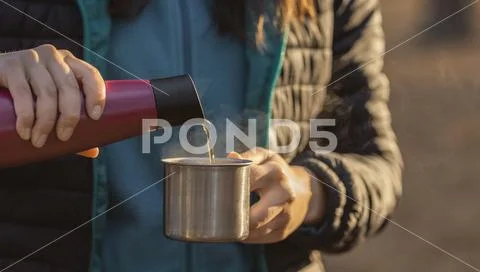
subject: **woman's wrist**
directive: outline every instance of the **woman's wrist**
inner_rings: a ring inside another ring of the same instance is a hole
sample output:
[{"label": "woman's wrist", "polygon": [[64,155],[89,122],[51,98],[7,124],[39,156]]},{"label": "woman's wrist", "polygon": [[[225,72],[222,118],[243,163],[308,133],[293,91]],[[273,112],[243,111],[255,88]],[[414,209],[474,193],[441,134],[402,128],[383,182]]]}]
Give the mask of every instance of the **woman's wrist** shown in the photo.
[{"label": "woman's wrist", "polygon": [[318,179],[314,178],[314,176],[307,168],[299,166],[294,166],[295,171],[300,179],[304,180],[310,185],[311,196],[307,213],[304,219],[304,225],[319,225],[324,217],[325,213],[326,203],[326,194],[324,186]]}]

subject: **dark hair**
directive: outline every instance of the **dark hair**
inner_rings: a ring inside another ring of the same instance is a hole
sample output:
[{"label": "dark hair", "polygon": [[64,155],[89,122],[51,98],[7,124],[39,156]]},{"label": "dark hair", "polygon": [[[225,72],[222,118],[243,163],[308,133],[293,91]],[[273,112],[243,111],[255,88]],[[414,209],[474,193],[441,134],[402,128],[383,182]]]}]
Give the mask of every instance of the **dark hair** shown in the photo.
[{"label": "dark hair", "polygon": [[[256,40],[257,43],[263,41],[264,18],[263,14],[264,6],[264,0],[213,0],[212,12],[219,34],[224,35],[230,35],[244,40],[246,36],[245,21],[245,7],[247,1],[252,1],[252,7],[257,9],[255,13],[259,15],[255,18],[257,27]],[[316,0],[276,0],[277,4],[277,26],[281,28],[285,27],[294,19],[298,19],[302,20],[307,17],[314,17],[316,14]],[[124,18],[133,18],[137,16],[150,0],[110,0],[109,7],[112,16]]]}]

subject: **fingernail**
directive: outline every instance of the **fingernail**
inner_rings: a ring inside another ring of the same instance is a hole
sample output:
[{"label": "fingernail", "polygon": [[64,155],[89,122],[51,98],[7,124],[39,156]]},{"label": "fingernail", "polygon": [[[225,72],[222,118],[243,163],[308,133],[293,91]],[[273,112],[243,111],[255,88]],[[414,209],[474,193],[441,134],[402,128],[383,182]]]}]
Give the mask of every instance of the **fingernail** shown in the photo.
[{"label": "fingernail", "polygon": [[97,120],[101,117],[102,111],[102,110],[101,106],[97,105],[95,106],[94,106],[91,113],[91,117],[96,120]]},{"label": "fingernail", "polygon": [[59,131],[59,136],[60,140],[65,141],[69,140],[73,133],[73,129],[69,127],[65,128],[61,128]]},{"label": "fingernail", "polygon": [[45,134],[43,134],[39,136],[33,141],[34,146],[38,148],[42,147],[45,143],[47,139],[47,135]]},{"label": "fingernail", "polygon": [[29,140],[31,135],[31,129],[29,128],[22,128],[20,131],[20,137],[24,140]]},{"label": "fingernail", "polygon": [[229,158],[240,159],[242,159],[242,157],[239,153],[235,152],[230,152],[228,155]]}]

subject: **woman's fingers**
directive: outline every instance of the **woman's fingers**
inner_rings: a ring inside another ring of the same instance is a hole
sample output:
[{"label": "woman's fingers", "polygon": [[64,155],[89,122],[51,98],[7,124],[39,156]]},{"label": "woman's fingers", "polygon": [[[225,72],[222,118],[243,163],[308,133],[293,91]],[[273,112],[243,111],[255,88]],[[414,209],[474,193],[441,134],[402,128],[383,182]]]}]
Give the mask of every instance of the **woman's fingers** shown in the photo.
[{"label": "woman's fingers", "polygon": [[250,208],[250,233],[248,238],[243,242],[248,243],[271,243],[283,240],[302,224],[308,211],[308,206],[311,193],[310,189],[305,186],[302,177],[278,155],[271,151],[257,148],[241,154],[243,158],[249,159],[255,162],[250,169],[250,174],[251,190],[257,192],[261,199]]},{"label": "woman's fingers", "polygon": [[285,231],[286,227],[291,219],[290,215],[286,210],[282,208],[282,210],[271,220],[267,223],[254,229],[251,229],[248,238],[242,242],[247,243],[269,243],[276,242],[282,240],[286,236]]},{"label": "woman's fingers", "polygon": [[250,224],[251,228],[257,228],[269,222],[279,214],[283,209],[287,205],[294,199],[293,193],[278,186],[276,186],[269,189],[264,189],[260,195],[260,200],[251,207],[250,212]]},{"label": "woman's fingers", "polygon": [[264,190],[271,187],[279,187],[279,189],[283,189],[289,192],[291,191],[289,187],[288,177],[282,167],[277,161],[272,160],[263,164],[251,166],[250,173],[251,191]]},{"label": "woman's fingers", "polygon": [[250,218],[249,223],[250,229],[255,229],[259,228],[273,220],[277,215],[281,213],[283,209],[283,205],[271,205],[266,201],[261,200],[256,203],[251,207],[250,212]]},{"label": "woman's fingers", "polygon": [[63,141],[67,141],[72,135],[76,126],[80,119],[82,101],[79,86],[71,68],[65,63],[63,56],[56,51],[54,51],[50,53],[51,55],[50,60],[47,64],[47,68],[51,75],[58,89],[58,109],[59,115],[56,128],[57,137]]},{"label": "woman's fingers", "polygon": [[261,199],[250,208],[250,229],[253,231],[254,235],[260,235],[259,233],[270,231],[282,222],[277,220],[278,216],[284,213],[285,209],[295,198],[295,194],[288,177],[278,160],[270,159],[259,165],[252,166],[251,171],[251,190],[258,192]]},{"label": "woman's fingers", "polygon": [[257,147],[252,149],[251,149],[241,154],[241,156],[245,159],[250,160],[254,162],[254,164],[261,164],[272,159],[275,155],[273,151]]},{"label": "woman's fingers", "polygon": [[85,95],[87,112],[90,117],[95,120],[98,120],[101,116],[104,110],[106,93],[104,80],[97,69],[91,65],[84,61],[76,58],[71,55],[71,53],[62,51],[65,56],[65,61],[70,67],[77,80],[79,80],[83,89]]},{"label": "woman's fingers", "polygon": [[57,100],[56,98],[57,110],[59,112],[58,121],[56,119],[56,133],[58,138],[63,141],[68,140],[72,135],[77,124],[80,119],[81,107],[82,100],[80,90],[74,74],[68,64],[64,60],[64,55],[59,53],[59,52],[53,45],[42,45],[36,49],[39,55],[42,66],[46,68],[56,88]]},{"label": "woman's fingers", "polygon": [[30,140],[31,136],[31,133],[35,118],[34,109],[34,102],[29,83],[26,76],[22,62],[17,58],[10,58],[4,62],[5,65],[0,68],[1,70],[0,85],[8,87],[13,100],[16,116],[17,116],[16,127],[17,132],[23,140]]},{"label": "woman's fingers", "polygon": [[31,87],[32,91],[36,98],[35,105],[35,123],[32,130],[32,136],[31,141],[34,146],[38,148],[42,147],[46,142],[50,133],[53,129],[57,120],[58,102],[57,87],[50,73],[47,68],[42,62],[42,58],[41,54],[34,50],[27,50],[28,53],[24,55],[24,68]]},{"label": "woman's fingers", "polygon": [[235,152],[230,152],[227,156],[228,158],[237,159],[243,159],[243,158],[239,153]]},{"label": "woman's fingers", "polygon": [[[63,141],[70,139],[80,119],[82,104],[82,87],[85,94],[85,101],[87,112],[92,119],[99,119],[104,110],[105,102],[105,84],[98,70],[89,64],[76,58],[69,51],[58,50],[53,46],[48,44],[39,46],[33,49],[0,54],[0,85],[8,88],[12,96],[17,119],[16,128],[19,135],[22,139],[31,141],[34,146],[39,148],[45,145],[51,132],[56,126],[56,137]],[[87,152],[89,156],[98,152]]]}]

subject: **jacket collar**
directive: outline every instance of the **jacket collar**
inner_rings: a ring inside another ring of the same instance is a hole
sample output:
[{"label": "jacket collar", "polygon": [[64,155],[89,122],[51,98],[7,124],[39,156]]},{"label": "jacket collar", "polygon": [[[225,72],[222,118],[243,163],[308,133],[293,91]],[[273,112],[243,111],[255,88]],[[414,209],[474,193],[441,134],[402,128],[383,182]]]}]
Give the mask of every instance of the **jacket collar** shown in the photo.
[{"label": "jacket collar", "polygon": [[259,146],[268,146],[268,134],[270,123],[272,100],[275,85],[280,74],[282,64],[285,50],[288,31],[280,32],[273,24],[273,20],[276,10],[274,0],[265,0],[265,23],[264,46],[260,49],[254,46],[255,43],[256,23],[255,19],[258,15],[251,6],[247,6],[246,19],[246,25],[248,40],[246,52],[247,68],[247,81],[245,93],[245,119],[249,119],[253,118],[257,120],[257,142]]},{"label": "jacket collar", "polygon": [[108,49],[108,42],[111,26],[111,21],[109,13],[107,9],[108,4],[108,0],[76,0],[83,19],[84,59],[99,69],[103,73],[107,65],[107,60],[105,59]]}]

